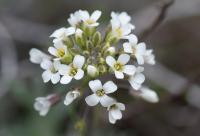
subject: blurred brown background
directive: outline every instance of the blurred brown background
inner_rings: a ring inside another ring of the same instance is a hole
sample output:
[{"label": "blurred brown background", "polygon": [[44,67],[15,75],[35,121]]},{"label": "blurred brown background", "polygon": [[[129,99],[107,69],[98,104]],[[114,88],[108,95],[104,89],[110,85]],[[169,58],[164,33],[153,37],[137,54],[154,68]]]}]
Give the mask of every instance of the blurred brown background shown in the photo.
[{"label": "blurred brown background", "polygon": [[[150,104],[141,100],[132,98],[127,92],[123,94],[121,99],[128,99],[126,102],[127,108],[123,114],[124,118],[115,125],[110,125],[107,120],[107,115],[99,116],[106,111],[102,110],[93,121],[93,126],[87,126],[91,136],[152,136],[200,136],[200,129],[200,55],[200,0],[177,0],[172,3],[172,0],[83,0],[0,0],[0,108],[0,136],[76,136],[77,134],[74,128],[73,118],[78,110],[74,109],[73,105],[66,107],[61,103],[51,109],[50,113],[45,117],[40,117],[37,112],[33,109],[34,98],[40,96],[46,95],[52,92],[64,91],[67,87],[60,85],[44,84],[41,77],[41,69],[37,66],[30,63],[28,53],[30,49],[34,47],[46,51],[48,46],[52,45],[49,35],[56,29],[62,26],[67,26],[67,19],[70,13],[80,9],[85,9],[91,11],[97,9],[102,10],[103,14],[100,21],[104,23],[108,23],[111,11],[127,11],[132,17],[133,22],[136,26],[135,32],[141,39],[147,43],[147,47],[153,48],[156,55],[157,64],[154,66],[146,66],[145,72],[147,79],[145,83],[158,92],[161,101],[157,104]],[[167,2],[171,3],[168,6],[164,6]],[[83,100],[78,103],[84,103]]]}]

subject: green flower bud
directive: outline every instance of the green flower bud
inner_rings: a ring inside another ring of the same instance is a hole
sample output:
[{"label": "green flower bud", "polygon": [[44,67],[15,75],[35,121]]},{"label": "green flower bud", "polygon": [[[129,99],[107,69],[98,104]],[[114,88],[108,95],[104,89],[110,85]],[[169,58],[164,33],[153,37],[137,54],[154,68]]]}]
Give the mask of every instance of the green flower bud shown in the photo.
[{"label": "green flower bud", "polygon": [[63,58],[62,56],[61,62],[66,64],[70,64],[72,62],[73,56],[69,53],[67,53]]},{"label": "green flower bud", "polygon": [[106,66],[101,64],[101,65],[98,66],[99,70],[99,74],[101,74],[101,75],[107,72],[107,67]]},{"label": "green flower bud", "polygon": [[73,47],[74,44],[73,43],[72,39],[70,37],[66,37],[63,39],[63,43],[66,45],[68,46],[66,47],[70,47],[68,48]]},{"label": "green flower bud", "polygon": [[92,38],[93,45],[96,46],[100,44],[102,39],[101,34],[101,33],[97,31],[98,32],[95,32]]}]

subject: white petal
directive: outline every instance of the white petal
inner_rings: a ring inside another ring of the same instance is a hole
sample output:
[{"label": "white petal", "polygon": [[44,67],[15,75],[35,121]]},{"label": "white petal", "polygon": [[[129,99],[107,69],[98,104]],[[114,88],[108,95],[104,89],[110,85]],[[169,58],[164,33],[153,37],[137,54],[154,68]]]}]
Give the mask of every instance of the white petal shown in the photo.
[{"label": "white petal", "polygon": [[129,80],[129,82],[131,85],[133,89],[137,90],[141,88],[141,84],[137,83],[132,80]]},{"label": "white petal", "polygon": [[60,83],[63,84],[67,84],[71,82],[72,78],[71,76],[65,75],[61,78]]},{"label": "white petal", "polygon": [[73,64],[76,68],[82,68],[82,67],[85,62],[85,57],[84,57],[80,55],[77,55],[74,57]]},{"label": "white petal", "polygon": [[140,84],[144,82],[145,80],[145,76],[141,73],[139,73],[134,76],[134,80],[136,83],[140,83]]},{"label": "white petal", "polygon": [[131,34],[123,37],[125,38],[123,39],[128,39],[131,44],[137,44],[138,42],[138,38],[135,36],[137,35]]},{"label": "white petal", "polygon": [[134,74],[136,71],[136,67],[133,65],[125,65],[123,71],[125,73],[128,75],[134,75]]},{"label": "white petal", "polygon": [[65,49],[66,47],[62,41],[63,40],[58,39],[54,39],[53,43],[54,41],[54,47],[57,49]]},{"label": "white petal", "polygon": [[59,69],[61,65],[60,61],[58,60],[54,60],[53,65],[55,69],[55,70],[59,70]]},{"label": "white petal", "polygon": [[46,70],[51,68],[53,65],[51,61],[46,59],[42,61],[40,65],[41,67],[42,68]]},{"label": "white petal", "polygon": [[144,43],[139,43],[137,46],[137,53],[143,55],[145,54],[146,50],[146,44]]},{"label": "white petal", "polygon": [[130,22],[131,18],[126,12],[123,12],[119,14],[119,19],[122,24],[126,24]]},{"label": "white petal", "polygon": [[48,70],[47,70],[43,72],[42,75],[43,80],[45,83],[48,82],[51,78],[52,73]]},{"label": "white petal", "polygon": [[94,81],[90,81],[89,84],[90,89],[94,92],[98,91],[96,90],[101,90],[102,88],[102,84],[100,80],[92,80]]},{"label": "white petal", "polygon": [[78,69],[76,75],[73,77],[77,80],[78,80],[82,79],[84,75],[84,71],[82,69]]},{"label": "white petal", "polygon": [[144,67],[139,66],[136,68],[136,72],[139,73],[143,72],[144,71]]},{"label": "white petal", "polygon": [[117,120],[122,118],[122,114],[120,110],[118,109],[114,109],[110,110],[112,117]]},{"label": "white petal", "polygon": [[85,99],[86,103],[90,106],[94,106],[98,104],[100,99],[96,94],[94,94],[87,96]]},{"label": "white petal", "polygon": [[65,30],[65,35],[67,36],[71,36],[69,35],[75,34],[75,29],[76,31],[75,27],[70,27]]},{"label": "white petal", "polygon": [[117,61],[121,63],[122,64],[127,64],[130,59],[130,56],[126,54],[121,54],[118,59]]},{"label": "white petal", "polygon": [[57,56],[57,49],[53,47],[49,47],[48,49],[49,53],[55,56]]},{"label": "white petal", "polygon": [[37,49],[33,48],[29,51],[30,59],[30,61],[33,63],[40,64],[41,63],[43,59],[50,59],[50,57],[41,51]]},{"label": "white petal", "polygon": [[117,79],[123,79],[124,77],[124,76],[123,72],[117,71],[115,71],[115,75]]},{"label": "white petal", "polygon": [[117,90],[117,86],[114,82],[113,84],[113,81],[107,81],[103,86],[103,90],[104,90],[106,94],[112,93],[116,91]]},{"label": "white petal", "polygon": [[111,56],[107,56],[106,58],[106,62],[110,67],[114,67],[113,66],[116,62],[116,60]]},{"label": "white petal", "polygon": [[110,111],[109,113],[109,122],[113,124],[117,123],[116,122],[116,121],[112,116]]},{"label": "white petal", "polygon": [[100,18],[101,14],[101,11],[97,10],[93,12],[91,16],[91,19],[95,21],[96,21]]},{"label": "white petal", "polygon": [[127,42],[123,44],[124,52],[129,53],[133,53],[133,51],[132,47],[130,43]]},{"label": "white petal", "polygon": [[144,60],[143,56],[139,54],[139,55],[136,54],[135,56],[137,61],[139,65],[143,65],[144,64]]},{"label": "white petal", "polygon": [[113,104],[114,99],[106,95],[102,95],[104,96],[100,97],[100,102],[103,107],[108,107],[112,102]]},{"label": "white petal", "polygon": [[50,34],[50,37],[60,38],[64,33],[66,29],[66,28],[63,27],[63,28],[58,29],[53,32],[51,36]]},{"label": "white petal", "polygon": [[39,115],[42,116],[46,116],[47,112],[48,114],[49,108],[46,108],[44,109],[40,111],[39,110]]},{"label": "white petal", "polygon": [[61,64],[58,69],[59,69],[59,73],[62,75],[68,75],[70,68],[70,66],[63,64]]},{"label": "white petal", "polygon": [[79,11],[81,19],[81,20],[85,21],[85,20],[89,19],[89,13],[86,11],[81,10]]},{"label": "white petal", "polygon": [[71,104],[76,98],[80,96],[80,92],[75,90],[76,91],[71,91],[67,93],[66,98],[65,96],[64,104],[67,105]]},{"label": "white petal", "polygon": [[116,103],[116,104],[120,110],[125,110],[125,105],[122,103]]},{"label": "white petal", "polygon": [[52,74],[51,79],[52,83],[55,84],[59,82],[60,80],[60,74],[58,72],[54,74]]},{"label": "white petal", "polygon": [[141,97],[145,100],[149,102],[155,103],[159,101],[158,95],[155,93],[156,92],[148,88],[144,87],[142,87],[141,90],[141,94],[138,95]]},{"label": "white petal", "polygon": [[120,27],[120,23],[119,20],[115,19],[113,19],[109,22],[111,22],[112,30],[114,30]]}]

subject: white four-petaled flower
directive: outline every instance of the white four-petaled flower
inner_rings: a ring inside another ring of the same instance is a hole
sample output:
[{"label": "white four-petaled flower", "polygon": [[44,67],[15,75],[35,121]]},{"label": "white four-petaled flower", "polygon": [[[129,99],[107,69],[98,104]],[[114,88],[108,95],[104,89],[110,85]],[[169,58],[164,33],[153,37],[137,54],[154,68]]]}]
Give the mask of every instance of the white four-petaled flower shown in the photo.
[{"label": "white four-petaled flower", "polygon": [[81,21],[79,11],[74,12],[76,13],[72,13],[70,14],[70,18],[68,20],[69,24],[74,27],[76,27],[80,22]]},{"label": "white four-petaled flower", "polygon": [[122,112],[120,112],[125,110],[125,105],[122,103],[114,102],[110,104],[107,109],[109,111],[108,115],[109,113],[109,122],[113,124],[115,124],[117,120],[121,119],[122,117]]},{"label": "white four-petaled flower", "polygon": [[39,97],[35,99],[34,108],[35,110],[39,112],[40,116],[45,116],[48,112],[50,108],[51,104],[51,101],[50,103],[49,98],[52,96],[48,96],[46,97]]},{"label": "white four-petaled flower", "polygon": [[72,103],[76,98],[80,96],[80,92],[77,90],[72,90],[74,91],[69,91],[66,95],[64,102],[65,105],[68,105]]},{"label": "white four-petaled flower", "polygon": [[136,59],[138,63],[138,64],[142,65],[140,64],[144,64],[144,56],[146,51],[146,47],[145,43],[139,43],[138,45],[138,40],[136,36],[132,35],[129,37],[129,42],[126,42],[123,44],[124,52],[132,54]]},{"label": "white four-petaled flower", "polygon": [[59,65],[60,67],[60,63],[59,61],[55,61],[53,62],[49,60],[45,60],[41,63],[41,67],[45,70],[42,74],[43,81],[46,83],[47,82],[51,80],[52,83],[55,84],[59,82],[60,80],[60,75],[58,71]]},{"label": "white four-petaled flower", "polygon": [[130,59],[130,56],[126,54],[122,54],[119,56],[117,61],[111,56],[107,56],[106,59],[106,63],[111,67],[115,74],[116,78],[121,79],[125,78],[124,77],[124,74],[123,73],[127,74],[128,75],[132,75],[134,74],[136,69],[134,65],[126,65]]},{"label": "white four-petaled flower", "polygon": [[139,66],[139,67],[136,68],[136,72],[133,74],[135,75],[129,76],[128,80],[131,85],[133,88],[133,89],[137,90],[140,89],[140,88],[142,84],[145,80],[145,77],[143,73],[142,73],[144,70],[144,68]]},{"label": "white four-petaled flower", "polygon": [[147,49],[144,55],[144,62],[148,64],[153,65],[155,64],[155,55],[153,54],[153,50],[151,49],[148,50]]},{"label": "white four-petaled flower", "polygon": [[89,11],[84,10],[80,10],[79,13],[80,18],[86,26],[91,27],[95,27],[99,25],[100,24],[96,21],[100,18],[101,14],[101,11],[97,10],[94,11],[91,15],[91,17],[88,12]]},{"label": "white four-petaled flower", "polygon": [[74,34],[76,29],[74,28],[76,27],[70,27],[66,28],[62,27],[62,28],[56,30],[49,36],[52,37],[53,37],[57,39],[64,40],[65,40],[65,38],[69,36]]},{"label": "white four-petaled flower", "polygon": [[111,22],[112,32],[112,33],[114,36],[115,37],[119,39],[127,39],[127,37],[135,27],[135,26],[130,23],[130,19],[131,19],[126,12],[123,12],[119,14],[119,13],[112,12],[111,15],[112,18],[110,22]]},{"label": "white four-petaled flower", "polygon": [[30,61],[33,63],[38,64],[42,64],[40,63],[44,60],[49,60],[52,58],[50,56],[37,49],[33,48],[29,51],[30,59]]},{"label": "white four-petaled flower", "polygon": [[62,59],[64,56],[68,54],[67,46],[63,44],[64,43],[60,40],[56,40],[54,44],[54,47],[49,47],[48,49],[49,53],[56,57],[55,59],[58,60]]},{"label": "white four-petaled flower", "polygon": [[107,107],[114,99],[108,96],[107,94],[109,94],[115,92],[117,90],[117,86],[111,81],[107,81],[103,86],[100,80],[92,80],[94,81],[90,81],[89,84],[90,89],[93,91],[93,94],[86,97],[85,99],[86,103],[90,106],[94,106],[98,104],[100,102],[102,106]]},{"label": "white four-petaled flower", "polygon": [[63,74],[63,76],[60,81],[61,84],[66,84],[70,83],[73,78],[77,80],[78,80],[82,79],[84,75],[84,70],[83,72],[82,68],[85,62],[85,57],[84,57],[80,55],[76,55],[73,60],[73,63],[72,63],[68,65],[63,65],[65,64],[60,65],[59,70],[59,72],[62,76]]}]

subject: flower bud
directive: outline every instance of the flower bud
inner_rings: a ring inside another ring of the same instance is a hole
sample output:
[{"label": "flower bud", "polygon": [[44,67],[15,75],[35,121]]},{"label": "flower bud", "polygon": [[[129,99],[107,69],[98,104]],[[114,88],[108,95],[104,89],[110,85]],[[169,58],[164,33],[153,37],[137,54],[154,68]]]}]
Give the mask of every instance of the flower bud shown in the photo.
[{"label": "flower bud", "polygon": [[132,94],[143,99],[146,101],[153,103],[157,103],[159,100],[158,96],[155,91],[152,90],[146,87],[141,87],[139,93],[138,91]]},{"label": "flower bud", "polygon": [[98,32],[95,32],[92,38],[93,45],[96,46],[100,44],[102,39],[101,34],[101,33],[97,31]]},{"label": "flower bud", "polygon": [[88,75],[92,77],[98,76],[99,72],[95,66],[89,65],[88,64],[87,71]]},{"label": "flower bud", "polygon": [[115,47],[109,47],[107,50],[108,54],[112,56],[115,55],[116,50]]},{"label": "flower bud", "polygon": [[66,37],[63,39],[63,43],[66,45],[67,45],[68,48],[73,47],[74,44],[73,43],[72,39],[68,37]]}]

